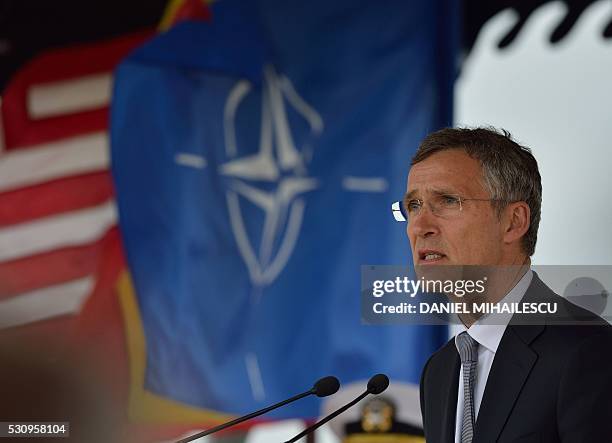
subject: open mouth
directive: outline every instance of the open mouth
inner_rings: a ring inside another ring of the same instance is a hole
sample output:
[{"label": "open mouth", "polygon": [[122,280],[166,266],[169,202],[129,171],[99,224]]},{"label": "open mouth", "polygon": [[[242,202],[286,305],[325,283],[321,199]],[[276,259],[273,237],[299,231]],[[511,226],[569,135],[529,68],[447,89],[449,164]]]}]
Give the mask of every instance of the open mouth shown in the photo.
[{"label": "open mouth", "polygon": [[438,251],[432,250],[420,250],[419,253],[419,264],[427,264],[439,262],[445,259],[446,255]]}]

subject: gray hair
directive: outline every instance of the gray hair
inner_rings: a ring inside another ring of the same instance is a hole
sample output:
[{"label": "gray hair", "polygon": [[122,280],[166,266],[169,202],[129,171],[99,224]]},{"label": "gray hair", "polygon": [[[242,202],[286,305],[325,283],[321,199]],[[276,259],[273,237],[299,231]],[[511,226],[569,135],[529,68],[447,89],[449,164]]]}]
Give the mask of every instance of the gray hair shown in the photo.
[{"label": "gray hair", "polygon": [[452,149],[462,149],[471,157],[479,161],[483,172],[483,184],[493,200],[492,204],[500,217],[504,208],[511,202],[524,201],[529,206],[531,215],[529,228],[522,240],[523,251],[529,256],[534,255],[541,213],[541,204],[542,192],[541,179],[537,162],[529,148],[522,146],[512,139],[511,134],[503,129],[499,130],[492,127],[480,127],[478,128],[445,128],[429,134],[421,143],[412,161],[412,165],[419,163],[435,153]]}]

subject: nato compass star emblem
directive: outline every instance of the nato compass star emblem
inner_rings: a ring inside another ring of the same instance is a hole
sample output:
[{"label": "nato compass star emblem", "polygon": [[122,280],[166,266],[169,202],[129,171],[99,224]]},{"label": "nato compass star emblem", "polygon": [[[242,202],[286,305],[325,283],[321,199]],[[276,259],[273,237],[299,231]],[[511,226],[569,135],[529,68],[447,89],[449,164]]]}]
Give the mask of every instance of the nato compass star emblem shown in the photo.
[{"label": "nato compass star emblem", "polygon": [[[240,255],[248,271],[250,281],[255,288],[260,289],[272,284],[284,270],[296,246],[300,233],[306,206],[305,194],[320,187],[320,178],[310,176],[308,169],[313,151],[308,142],[321,134],[324,127],[323,119],[317,111],[298,94],[290,80],[270,66],[265,66],[261,91],[253,91],[253,85],[247,80],[239,80],[230,89],[224,104],[223,119],[225,162],[220,165],[217,172],[223,178],[230,225]],[[385,193],[388,189],[387,177],[344,175],[339,186],[329,186],[347,193]],[[253,352],[246,352],[245,363],[254,400],[263,401],[266,395],[258,356]],[[241,116],[250,118],[260,108],[259,136],[256,145],[244,145],[257,138],[236,129]],[[202,170],[210,166],[206,158],[192,152],[175,153],[175,163],[181,166]],[[254,214],[261,217],[255,223],[245,218]],[[260,295],[262,291],[254,291],[253,295]]]},{"label": "nato compass star emblem", "polygon": [[[231,226],[242,258],[247,267],[253,285],[262,286],[271,284],[284,269],[295,247],[302,223],[305,206],[304,193],[317,188],[318,180],[308,176],[307,165],[310,156],[304,146],[297,147],[289,123],[286,105],[290,106],[306,123],[312,135],[317,136],[323,131],[323,121],[319,114],[298,95],[289,79],[277,73],[272,66],[265,66],[261,111],[261,125],[258,151],[253,155],[239,156],[236,138],[235,120],[239,106],[251,91],[251,83],[246,80],[239,81],[231,90],[226,101],[224,112],[225,150],[229,161],[220,166],[220,173],[230,179],[226,195]],[[243,215],[242,198],[264,211],[264,220],[260,240],[257,246],[248,234]]]}]

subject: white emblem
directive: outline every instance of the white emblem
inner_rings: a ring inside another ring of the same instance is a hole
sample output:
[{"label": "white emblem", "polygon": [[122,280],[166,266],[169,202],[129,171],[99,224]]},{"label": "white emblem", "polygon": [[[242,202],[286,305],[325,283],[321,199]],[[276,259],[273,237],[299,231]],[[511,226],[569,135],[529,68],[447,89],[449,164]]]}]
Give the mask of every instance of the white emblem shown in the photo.
[{"label": "white emblem", "polygon": [[[226,154],[231,160],[220,167],[220,173],[231,178],[226,194],[231,226],[241,255],[248,269],[253,285],[265,286],[273,282],[285,267],[295,247],[301,227],[305,205],[303,194],[316,188],[318,184],[316,179],[308,176],[307,165],[310,156],[304,146],[296,147],[289,125],[285,105],[289,104],[305,120],[313,135],[319,135],[323,129],[323,122],[319,114],[298,95],[289,79],[276,73],[270,65],[264,69],[264,89],[262,94],[261,127],[258,153],[238,158],[235,127],[235,118],[238,107],[251,89],[250,81],[240,80],[231,90],[225,105],[224,116],[225,144]],[[264,211],[265,216],[260,244],[256,247],[248,236],[241,207],[240,197],[244,198]],[[273,191],[257,188],[257,183],[276,183]]]}]

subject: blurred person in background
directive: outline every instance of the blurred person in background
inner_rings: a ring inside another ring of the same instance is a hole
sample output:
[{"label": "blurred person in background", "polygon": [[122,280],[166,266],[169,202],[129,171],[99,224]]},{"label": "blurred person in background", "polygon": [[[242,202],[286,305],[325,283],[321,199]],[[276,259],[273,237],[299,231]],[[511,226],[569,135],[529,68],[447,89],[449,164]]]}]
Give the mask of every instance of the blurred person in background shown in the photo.
[{"label": "blurred person in background", "polygon": [[13,423],[28,422],[50,423],[55,422],[69,422],[69,437],[58,439],[58,437],[21,437],[15,440],[22,442],[73,442],[102,443],[128,441],[123,434],[122,419],[114,402],[107,382],[96,370],[93,363],[84,361],[65,349],[61,349],[48,341],[17,340],[9,344],[0,344],[0,421]]}]

